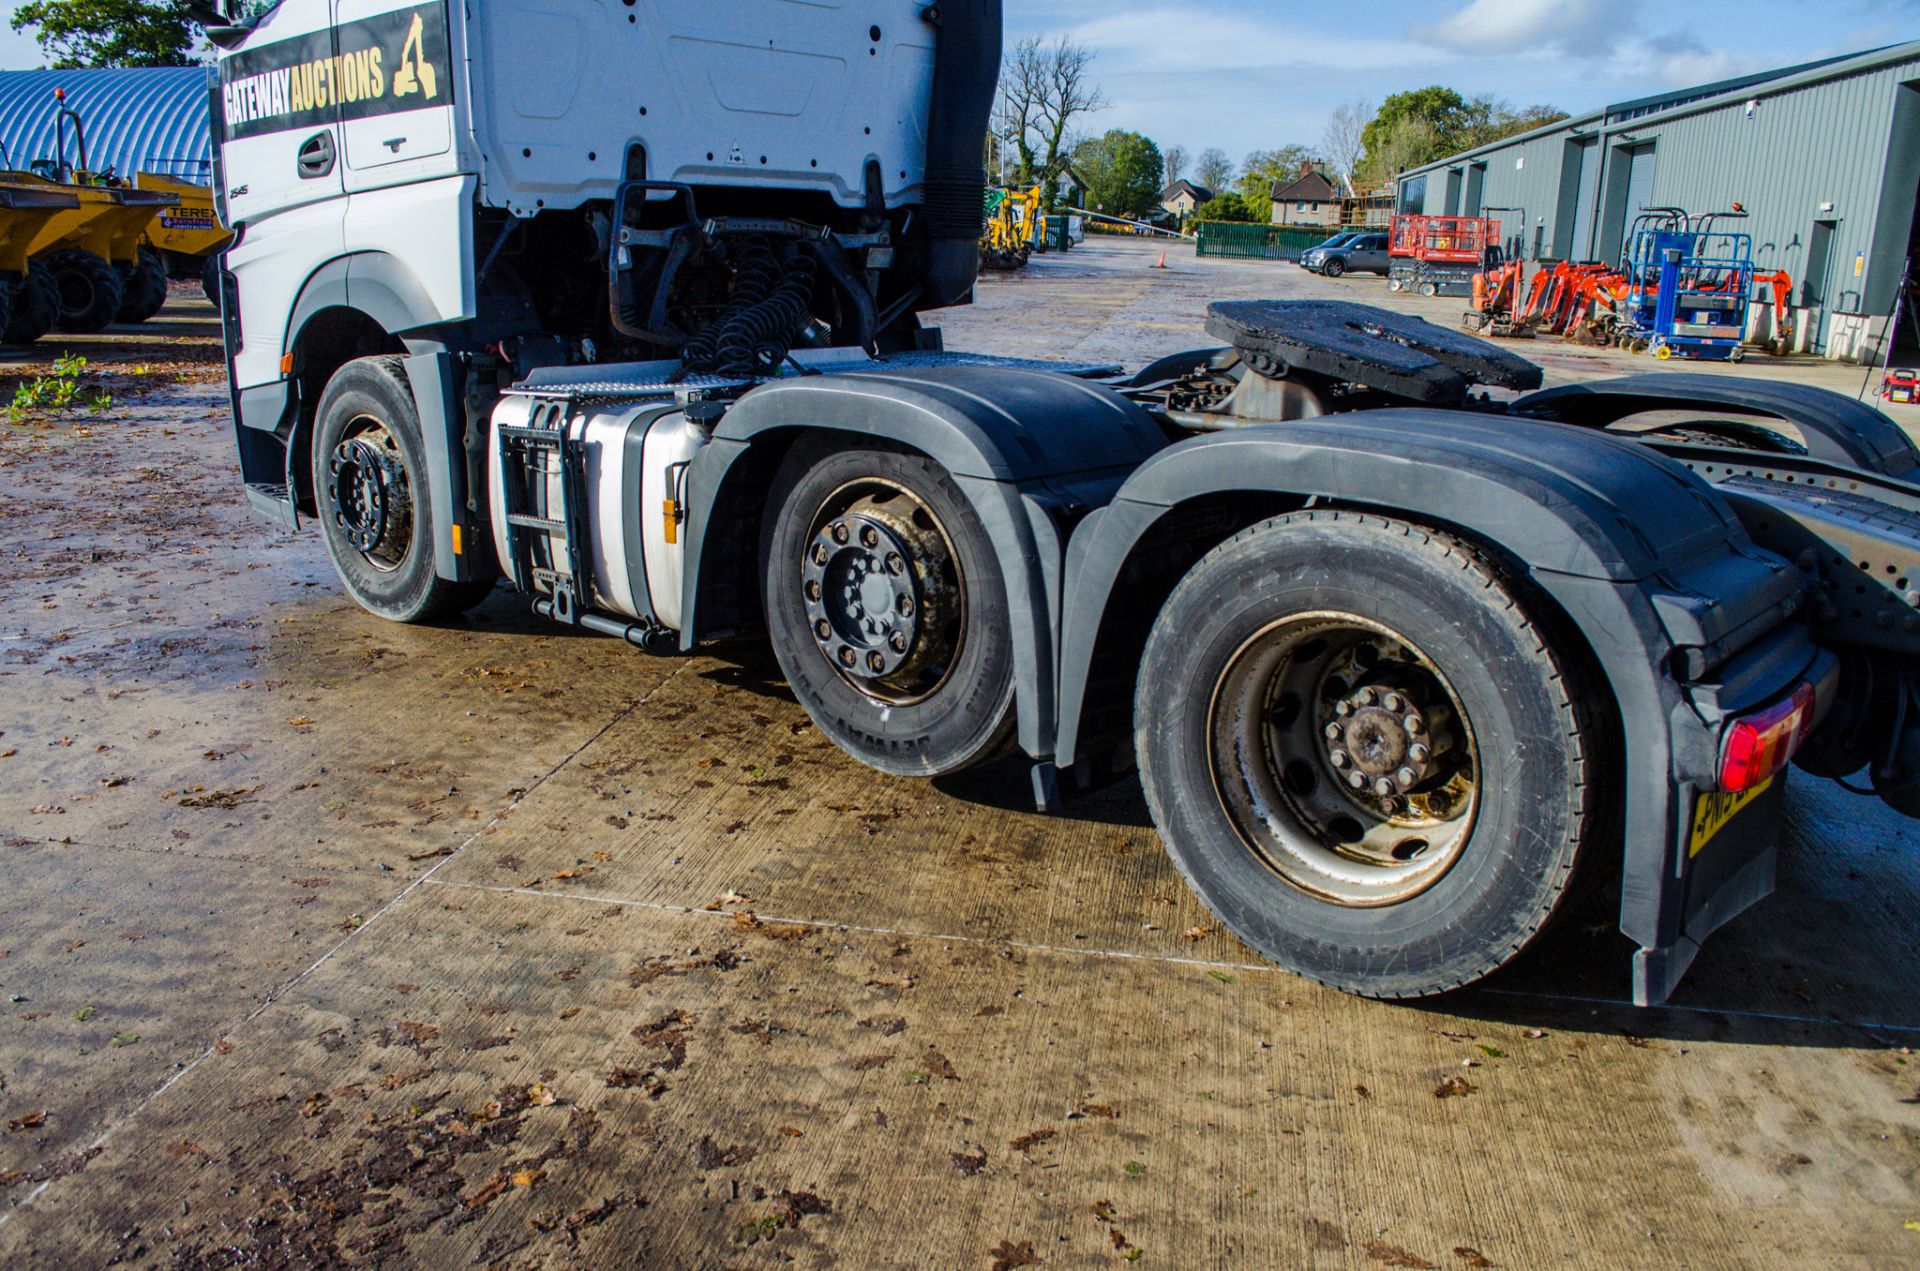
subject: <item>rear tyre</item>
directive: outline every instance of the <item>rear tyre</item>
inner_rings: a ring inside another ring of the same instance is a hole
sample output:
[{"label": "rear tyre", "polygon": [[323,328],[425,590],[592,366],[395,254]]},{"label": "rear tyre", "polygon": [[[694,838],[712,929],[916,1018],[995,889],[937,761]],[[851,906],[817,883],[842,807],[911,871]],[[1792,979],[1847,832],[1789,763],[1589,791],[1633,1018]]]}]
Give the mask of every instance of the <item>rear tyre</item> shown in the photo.
[{"label": "rear tyre", "polygon": [[1253,525],[1211,552],[1182,580],[1155,623],[1138,677],[1136,743],[1145,792],[1170,857],[1209,908],[1242,939],[1282,966],[1344,991],[1389,998],[1426,996],[1474,982],[1513,958],[1544,928],[1566,894],[1582,851],[1602,835],[1592,756],[1600,742],[1564,661],[1530,614],[1522,586],[1461,542],[1415,526],[1371,515],[1315,511]]},{"label": "rear tyre", "polygon": [[35,261],[30,263],[25,279],[13,288],[11,312],[3,334],[6,343],[27,344],[35,342],[54,328],[60,313],[61,292],[56,278],[43,262]]},{"label": "rear tyre", "polygon": [[1436,284],[1431,282],[1426,282],[1419,285],[1419,294],[1424,297],[1432,298],[1438,295],[1438,289]]},{"label": "rear tyre", "polygon": [[774,483],[763,521],[762,566],[766,620],[773,649],[794,693],[818,725],[842,748],[871,767],[896,775],[934,776],[978,765],[1006,753],[1013,740],[1015,675],[1011,630],[1003,580],[993,545],[962,492],[943,469],[922,455],[879,449],[841,449],[828,439],[799,442],[788,455]]},{"label": "rear tyre", "polygon": [[1324,275],[1331,278],[1341,277],[1345,271],[1345,263],[1341,258],[1331,257],[1324,262],[1321,268]]},{"label": "rear tyre", "polygon": [[85,249],[71,248],[50,253],[45,260],[59,287],[60,310],[57,326],[63,330],[82,334],[102,331],[114,321],[124,298],[124,282],[121,274],[111,263]]},{"label": "rear tyre", "polygon": [[135,324],[145,322],[160,312],[166,302],[168,291],[168,277],[164,261],[153,249],[141,247],[136,265],[122,271],[123,295],[115,320],[120,323]]},{"label": "rear tyre", "polygon": [[399,357],[366,357],[347,363],[330,379],[319,404],[311,449],[314,492],[327,549],[350,596],[366,610],[391,621],[410,623],[456,614],[476,605],[492,591],[492,582],[453,582],[435,575],[430,490],[418,412]]}]

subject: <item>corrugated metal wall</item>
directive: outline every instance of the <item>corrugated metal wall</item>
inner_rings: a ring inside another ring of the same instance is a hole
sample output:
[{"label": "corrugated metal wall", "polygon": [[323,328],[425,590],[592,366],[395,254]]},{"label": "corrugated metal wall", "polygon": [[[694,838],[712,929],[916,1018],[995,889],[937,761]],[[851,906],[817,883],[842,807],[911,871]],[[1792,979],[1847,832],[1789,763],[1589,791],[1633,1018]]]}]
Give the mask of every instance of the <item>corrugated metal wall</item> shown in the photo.
[{"label": "corrugated metal wall", "polygon": [[[1549,255],[1554,238],[1551,226],[1558,198],[1558,173],[1565,137],[1556,132],[1544,137],[1486,153],[1472,162],[1487,165],[1479,181],[1480,206],[1525,208],[1528,226],[1525,236],[1528,258],[1534,257],[1533,245],[1540,225],[1548,224],[1544,239]],[[1428,180],[1425,212],[1434,215],[1448,214],[1444,202],[1445,180]],[[1460,171],[1463,185],[1469,163],[1457,163],[1444,171]]]},{"label": "corrugated metal wall", "polygon": [[[1920,80],[1919,59],[1757,101],[1751,120],[1742,106],[1730,106],[1668,121],[1635,134],[1658,140],[1660,159],[1653,183],[1653,202],[1701,211],[1724,209],[1739,201],[1750,213],[1745,229],[1752,234],[1757,269],[1786,269],[1799,284],[1808,265],[1808,243],[1815,221],[1836,221],[1827,307],[1838,312],[1884,311],[1896,278],[1871,280],[1878,285],[1869,293],[1865,266],[1873,248],[1883,180],[1887,173],[1897,97],[1905,82]],[[1910,215],[1914,190],[1909,183],[1904,200]],[[1903,238],[1907,225],[1889,226]]]},{"label": "corrugated metal wall", "polygon": [[[1920,53],[1854,73],[1773,92],[1757,87],[1751,117],[1743,100],[1700,111],[1687,106],[1607,126],[1592,116],[1524,141],[1423,170],[1433,175],[1463,173],[1470,162],[1487,163],[1483,197],[1487,205],[1523,205],[1535,225],[1546,222],[1544,255],[1589,256],[1594,248],[1576,241],[1575,225],[1597,229],[1609,210],[1625,205],[1625,191],[1610,186],[1631,171],[1623,148],[1653,144],[1658,152],[1646,201],[1700,212],[1729,209],[1735,201],[1746,207],[1757,269],[1787,269],[1800,289],[1815,221],[1834,221],[1827,319],[1833,312],[1885,316],[1906,252],[1920,170]],[[1600,134],[1602,186],[1578,198],[1580,137]],[[1448,180],[1426,181],[1426,211],[1439,214]]]},{"label": "corrugated metal wall", "polygon": [[[32,160],[56,156],[55,89],[65,88],[69,103],[83,118],[91,164],[98,170],[110,166],[124,176],[160,162],[176,174],[198,180],[209,179],[211,152],[208,110],[208,69],[206,67],[0,72],[0,138],[14,167],[24,169]],[[77,165],[79,158],[69,130],[68,159]]]}]

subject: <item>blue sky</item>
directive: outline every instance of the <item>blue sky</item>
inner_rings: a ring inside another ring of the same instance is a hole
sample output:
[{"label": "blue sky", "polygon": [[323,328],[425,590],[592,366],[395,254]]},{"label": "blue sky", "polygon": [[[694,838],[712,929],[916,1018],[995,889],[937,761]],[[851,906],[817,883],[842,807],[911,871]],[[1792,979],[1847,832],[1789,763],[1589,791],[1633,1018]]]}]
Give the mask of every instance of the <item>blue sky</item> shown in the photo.
[{"label": "blue sky", "polygon": [[1237,161],[1252,149],[1319,141],[1330,109],[1357,96],[1376,103],[1387,94],[1432,83],[1508,98],[1518,106],[1546,102],[1571,112],[1734,75],[1920,38],[1920,0],[1529,0],[1362,0],[1349,4],[1279,0],[1007,0],[1008,37],[1069,33],[1100,50],[1096,77],[1114,103],[1089,128],[1128,127],[1193,153],[1217,145]]},{"label": "blue sky", "polygon": [[[1265,0],[1006,0],[1009,38],[1067,33],[1100,50],[1096,76],[1114,106],[1086,122],[1090,131],[1123,126],[1195,152],[1218,145],[1237,161],[1252,149],[1319,141],[1328,111],[1357,96],[1376,103],[1388,93],[1436,82],[1473,94],[1492,93],[1522,105],[1544,102],[1574,112],[1656,91],[1920,37],[1920,0],[1363,0],[1348,4]],[[0,25],[0,68],[39,66],[39,51],[31,39]],[[0,0],[9,16],[16,4]]]}]

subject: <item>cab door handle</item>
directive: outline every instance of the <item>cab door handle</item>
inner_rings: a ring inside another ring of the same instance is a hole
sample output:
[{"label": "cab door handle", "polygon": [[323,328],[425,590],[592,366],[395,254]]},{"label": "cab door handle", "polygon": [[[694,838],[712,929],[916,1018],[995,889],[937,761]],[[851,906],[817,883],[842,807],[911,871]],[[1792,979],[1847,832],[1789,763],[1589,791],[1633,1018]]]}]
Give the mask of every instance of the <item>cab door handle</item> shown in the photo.
[{"label": "cab door handle", "polygon": [[317,179],[329,175],[335,166],[336,150],[332,131],[322,131],[306,139],[300,146],[297,157],[298,172],[301,179]]}]

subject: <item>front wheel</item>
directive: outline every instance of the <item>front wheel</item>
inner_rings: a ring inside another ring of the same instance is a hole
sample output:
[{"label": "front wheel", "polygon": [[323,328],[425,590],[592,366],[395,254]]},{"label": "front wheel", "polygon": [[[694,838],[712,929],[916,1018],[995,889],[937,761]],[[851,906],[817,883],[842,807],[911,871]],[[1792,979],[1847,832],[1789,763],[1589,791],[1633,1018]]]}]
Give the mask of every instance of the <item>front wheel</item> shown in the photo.
[{"label": "front wheel", "polygon": [[168,296],[169,281],[164,261],[154,249],[143,246],[138,249],[136,263],[122,268],[123,296],[114,321],[125,324],[136,324],[144,322],[158,314],[164,306]]},{"label": "front wheel", "polygon": [[1602,737],[1588,720],[1572,667],[1530,614],[1533,599],[1503,570],[1458,540],[1378,516],[1317,511],[1281,517],[1248,528],[1202,559],[1176,589],[1155,623],[1138,679],[1136,743],[1145,792],[1170,857],[1209,908],[1244,941],[1287,968],[1346,991],[1387,998],[1425,996],[1472,983],[1511,959],[1541,931],[1566,895],[1578,859],[1600,834],[1594,753]]},{"label": "front wheel", "polygon": [[1337,257],[1327,259],[1322,266],[1322,271],[1326,277],[1337,278],[1343,275],[1345,271],[1345,262]]},{"label": "front wheel", "polygon": [[763,519],[762,568],[767,628],[774,652],[795,695],[824,732],[850,754],[876,769],[898,775],[933,776],[975,766],[1007,752],[1013,739],[1015,674],[1009,611],[997,553],[971,506],[946,471],[922,455],[882,449],[844,449],[826,439],[802,441],[789,453],[775,481]]},{"label": "front wheel", "polygon": [[420,420],[400,357],[362,357],[341,367],[329,381],[319,403],[312,444],[313,491],[329,555],[351,597],[366,610],[395,622],[417,622],[461,612],[482,601],[492,588],[491,582],[453,582],[435,574],[430,494]]},{"label": "front wheel", "polygon": [[93,252],[80,248],[67,248],[48,254],[44,262],[58,285],[60,304],[57,325],[67,332],[89,334],[101,331],[114,322],[124,298],[124,279],[115,266]]}]

